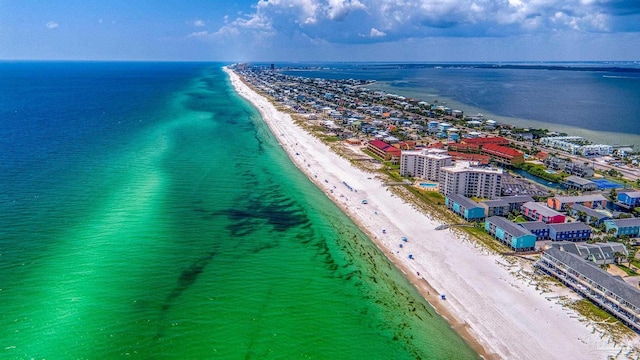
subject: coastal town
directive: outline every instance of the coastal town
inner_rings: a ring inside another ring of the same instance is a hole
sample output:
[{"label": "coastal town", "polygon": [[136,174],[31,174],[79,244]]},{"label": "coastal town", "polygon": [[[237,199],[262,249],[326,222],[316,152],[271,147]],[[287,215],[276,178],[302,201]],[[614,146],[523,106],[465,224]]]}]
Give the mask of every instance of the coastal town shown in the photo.
[{"label": "coastal town", "polygon": [[640,332],[640,255],[638,251],[640,231],[640,171],[637,165],[640,157],[632,147],[592,144],[587,139],[542,129],[521,129],[486,118],[481,114],[470,115],[437,102],[431,103],[367,88],[373,83],[365,80],[331,80],[287,75],[270,67],[254,67],[238,63],[233,70],[255,89],[286,109],[328,143],[340,144],[360,155],[359,160],[377,164],[401,184],[431,197],[441,197],[443,206],[459,219],[454,226],[466,225],[480,228],[514,254],[524,255],[534,260],[534,267],[539,274],[549,275],[611,314],[635,332]]}]

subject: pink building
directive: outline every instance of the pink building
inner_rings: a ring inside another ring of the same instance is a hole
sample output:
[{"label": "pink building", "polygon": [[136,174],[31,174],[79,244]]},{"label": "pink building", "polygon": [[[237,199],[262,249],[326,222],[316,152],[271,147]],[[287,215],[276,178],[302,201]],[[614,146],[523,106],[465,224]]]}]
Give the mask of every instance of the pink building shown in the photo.
[{"label": "pink building", "polygon": [[543,222],[549,224],[560,223],[564,223],[566,219],[565,215],[554,210],[548,207],[544,203],[534,202],[525,202],[521,207],[521,212],[524,216],[533,221],[538,221]]}]

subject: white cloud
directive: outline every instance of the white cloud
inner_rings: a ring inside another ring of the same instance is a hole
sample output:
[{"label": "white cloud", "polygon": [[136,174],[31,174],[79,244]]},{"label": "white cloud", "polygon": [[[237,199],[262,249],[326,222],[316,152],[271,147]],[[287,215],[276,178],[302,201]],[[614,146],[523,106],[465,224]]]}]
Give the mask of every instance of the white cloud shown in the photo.
[{"label": "white cloud", "polygon": [[187,24],[191,26],[198,27],[202,27],[206,26],[206,22],[200,19],[196,19],[192,21],[187,21]]},{"label": "white cloud", "polygon": [[328,0],[328,3],[325,7],[328,20],[343,20],[351,11],[358,10],[365,10],[366,6],[357,0]]},{"label": "white cloud", "polygon": [[206,39],[212,36],[211,35],[209,32],[205,31],[201,31],[197,32],[194,32],[186,36],[189,38],[195,38]]},{"label": "white cloud", "polygon": [[54,29],[58,27],[60,25],[57,22],[53,21],[48,21],[50,22],[46,23],[46,27],[49,29]]},{"label": "white cloud", "polygon": [[369,36],[373,38],[382,37],[383,37],[387,34],[386,33],[376,29],[377,28],[371,28]]},{"label": "white cloud", "polygon": [[624,11],[628,14],[636,9],[640,12],[640,5],[633,5],[633,0],[409,0],[256,0],[252,13],[242,15],[236,19],[225,17],[224,25],[213,34],[220,36],[236,36],[244,41],[254,41],[258,38],[279,37],[279,41],[284,42],[294,37],[307,40],[310,45],[313,39],[329,43],[385,42],[405,39],[424,39],[432,37],[490,37],[503,37],[521,34],[591,32],[640,31],[639,17],[623,19],[612,15]]}]

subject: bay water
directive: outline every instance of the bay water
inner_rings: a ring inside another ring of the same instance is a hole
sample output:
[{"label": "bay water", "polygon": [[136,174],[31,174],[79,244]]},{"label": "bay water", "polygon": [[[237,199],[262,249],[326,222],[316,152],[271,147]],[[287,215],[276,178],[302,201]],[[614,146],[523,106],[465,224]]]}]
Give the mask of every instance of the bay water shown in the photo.
[{"label": "bay water", "polygon": [[518,64],[512,67],[486,64],[337,64],[282,64],[283,71],[291,75],[315,78],[376,80],[369,88],[438,104],[464,111],[465,115],[483,114],[484,118],[523,128],[542,128],[583,137],[591,142],[615,145],[633,145],[637,152],[640,147],[640,69],[638,63],[610,63],[590,62],[577,63]]}]

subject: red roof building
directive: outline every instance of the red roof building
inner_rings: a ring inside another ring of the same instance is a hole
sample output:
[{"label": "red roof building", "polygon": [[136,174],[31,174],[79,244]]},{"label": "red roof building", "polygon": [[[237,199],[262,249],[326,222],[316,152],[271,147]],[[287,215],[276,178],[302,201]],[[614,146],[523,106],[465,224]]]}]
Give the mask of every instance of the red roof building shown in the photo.
[{"label": "red roof building", "polygon": [[515,165],[524,163],[524,155],[521,151],[505,146],[494,144],[487,144],[482,147],[482,154],[490,156],[491,160],[503,165]]},{"label": "red roof building", "polygon": [[460,160],[465,161],[472,161],[477,162],[484,165],[488,164],[491,158],[487,155],[468,153],[464,153],[453,151],[448,151],[447,153],[456,161]]},{"label": "red roof building", "polygon": [[459,143],[453,142],[449,142],[447,145],[448,150],[450,151],[466,153],[480,153],[480,145],[476,144],[469,144],[465,142]]},{"label": "red roof building", "polygon": [[486,145],[491,144],[506,146],[508,146],[510,143],[508,139],[500,137],[487,137],[483,138],[478,138],[464,139],[465,144],[472,144],[477,145],[481,148]]},{"label": "red roof building", "polygon": [[368,144],[366,148],[378,156],[388,161],[390,160],[394,162],[398,162],[400,158],[401,154],[401,150],[380,140],[371,140]]}]

